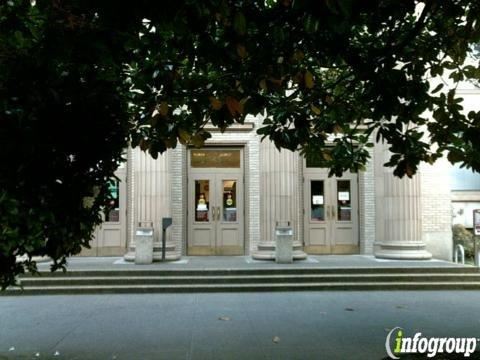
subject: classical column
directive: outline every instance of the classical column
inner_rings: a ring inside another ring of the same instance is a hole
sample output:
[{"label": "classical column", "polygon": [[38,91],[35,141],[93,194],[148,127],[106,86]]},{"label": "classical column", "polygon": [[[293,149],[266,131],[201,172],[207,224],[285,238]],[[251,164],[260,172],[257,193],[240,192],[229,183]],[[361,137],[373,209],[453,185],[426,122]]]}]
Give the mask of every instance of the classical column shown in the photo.
[{"label": "classical column", "polygon": [[[162,232],[162,219],[168,217],[172,217],[171,206],[171,190],[170,153],[166,152],[157,159],[153,159],[149,154],[143,152],[138,148],[134,150],[129,150],[127,175],[128,179],[128,208],[129,240],[128,252],[124,255],[124,259],[128,261],[135,261],[135,231],[139,223],[146,224],[151,223],[154,229],[154,240],[153,244],[154,256],[154,260],[161,260],[162,252],[161,244]],[[177,248],[176,244],[171,233],[173,229],[168,229],[166,233],[166,260],[175,260],[180,258],[180,253]]]},{"label": "classical column", "polygon": [[306,254],[302,249],[302,245],[299,236],[299,229],[302,225],[299,220],[300,205],[299,180],[298,174],[300,162],[298,161],[299,153],[286,150],[278,151],[271,141],[265,140],[260,144],[260,202],[261,236],[257,251],[252,252],[252,257],[256,259],[275,259],[276,238],[275,231],[276,223],[278,222],[283,224],[288,221],[293,228],[294,236],[293,247],[294,251],[293,255],[294,259],[302,259],[306,258]]},{"label": "classical column", "polygon": [[133,149],[129,144],[127,151],[127,175],[126,179],[127,183],[127,243],[127,249],[134,246],[135,224],[135,188],[134,165],[134,160]]},{"label": "classical column", "polygon": [[383,239],[379,239],[379,248],[375,253],[376,258],[397,259],[408,259],[415,260],[431,258],[431,254],[425,250],[425,244],[422,240],[421,205],[420,174],[417,174],[410,178],[405,177],[401,179],[394,177],[391,169],[384,168],[383,180],[384,182],[384,195],[383,208],[376,209],[383,212],[383,224],[384,230]]}]

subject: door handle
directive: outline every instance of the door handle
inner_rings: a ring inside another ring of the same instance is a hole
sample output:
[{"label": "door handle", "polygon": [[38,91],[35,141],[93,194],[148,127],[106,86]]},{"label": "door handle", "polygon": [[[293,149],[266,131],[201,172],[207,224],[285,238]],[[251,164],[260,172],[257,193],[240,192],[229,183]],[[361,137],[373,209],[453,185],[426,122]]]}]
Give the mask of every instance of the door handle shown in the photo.
[{"label": "door handle", "polygon": [[220,215],[221,211],[220,210],[220,206],[217,206],[217,221],[220,221]]},{"label": "door handle", "polygon": [[330,220],[331,217],[330,212],[330,206],[328,205],[326,205],[326,220]]}]

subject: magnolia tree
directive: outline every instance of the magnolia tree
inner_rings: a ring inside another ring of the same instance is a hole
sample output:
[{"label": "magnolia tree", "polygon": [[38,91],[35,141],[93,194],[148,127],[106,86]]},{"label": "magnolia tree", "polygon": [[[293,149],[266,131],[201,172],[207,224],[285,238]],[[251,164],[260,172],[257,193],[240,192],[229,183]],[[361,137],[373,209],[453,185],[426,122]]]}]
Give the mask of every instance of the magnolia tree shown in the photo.
[{"label": "magnolia tree", "polygon": [[[108,197],[107,187],[129,141],[154,157],[179,143],[200,147],[210,135],[203,127],[209,122],[223,130],[235,122],[242,123],[248,114],[262,114],[265,120],[258,133],[274,142],[277,147],[300,151],[338,175],[347,170],[360,171],[368,161],[371,139],[386,142],[392,155],[386,166],[392,166],[396,176],[413,176],[421,162],[432,163],[444,154],[453,162],[480,171],[480,111],[463,112],[462,101],[456,94],[455,85],[462,81],[480,79],[479,63],[471,54],[480,38],[480,3],[466,0],[422,1],[281,0],[243,1],[239,0],[171,1],[140,0],[135,2],[59,0],[42,1],[10,0],[0,4],[0,171],[0,280],[3,286],[13,283],[15,275],[35,266],[30,257],[34,255],[48,255],[55,261],[54,268],[63,267],[66,257],[87,246]],[[431,78],[442,78],[455,86],[431,86]],[[27,254],[28,260],[20,263],[16,257]]]}]

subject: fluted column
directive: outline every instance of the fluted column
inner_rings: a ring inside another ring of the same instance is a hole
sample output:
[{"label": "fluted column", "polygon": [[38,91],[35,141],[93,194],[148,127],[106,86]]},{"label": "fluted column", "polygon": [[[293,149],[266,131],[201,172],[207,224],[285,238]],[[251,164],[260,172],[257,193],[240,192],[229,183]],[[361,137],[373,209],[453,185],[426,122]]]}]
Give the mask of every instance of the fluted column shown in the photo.
[{"label": "fluted column", "polygon": [[283,222],[288,221],[293,228],[294,236],[294,253],[293,255],[295,259],[304,259],[306,256],[302,249],[302,245],[299,240],[299,229],[301,225],[299,218],[300,206],[299,179],[298,175],[300,162],[298,153],[286,150],[278,151],[271,141],[263,141],[260,146],[260,188],[261,198],[260,202],[261,236],[258,246],[258,250],[252,253],[252,257],[256,259],[275,259],[275,227],[277,222]]},{"label": "fluted column", "polygon": [[[172,216],[171,207],[171,189],[170,152],[167,152],[158,157],[158,159],[154,159],[147,153],[142,152],[139,148],[133,150],[129,150],[128,157],[129,165],[128,172],[129,196],[129,240],[128,252],[124,255],[124,259],[128,261],[135,261],[135,230],[139,223],[152,224],[154,231],[154,239],[153,244],[154,256],[154,260],[161,260],[162,220],[163,218]],[[172,229],[166,230],[166,260],[175,260],[179,258],[180,254],[175,243],[172,240]]]},{"label": "fluted column", "polygon": [[134,245],[135,223],[135,187],[134,166],[134,162],[133,149],[129,144],[127,151],[127,210],[127,249]]},{"label": "fluted column", "polygon": [[383,237],[378,244],[379,248],[375,253],[376,258],[399,259],[431,259],[431,254],[425,250],[425,244],[422,240],[421,205],[420,174],[417,174],[410,178],[405,177],[401,179],[394,177],[390,169],[384,168],[384,195],[383,208],[377,209],[383,212],[384,232]]}]

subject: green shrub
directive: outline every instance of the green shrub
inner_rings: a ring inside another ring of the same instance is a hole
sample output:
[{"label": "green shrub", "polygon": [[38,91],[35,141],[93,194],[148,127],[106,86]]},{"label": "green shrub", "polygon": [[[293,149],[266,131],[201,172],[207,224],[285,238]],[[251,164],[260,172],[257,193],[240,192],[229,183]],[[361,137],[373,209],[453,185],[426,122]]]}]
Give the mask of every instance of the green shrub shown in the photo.
[{"label": "green shrub", "polygon": [[453,242],[455,247],[458,243],[463,246],[465,250],[465,257],[474,257],[474,237],[471,231],[465,228],[465,226],[461,224],[455,224],[452,228]]}]

